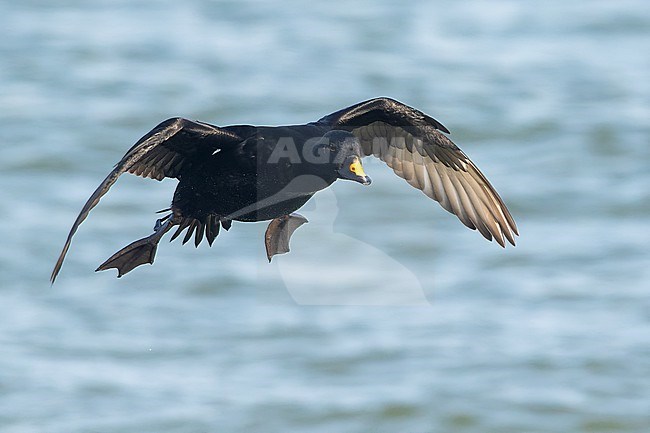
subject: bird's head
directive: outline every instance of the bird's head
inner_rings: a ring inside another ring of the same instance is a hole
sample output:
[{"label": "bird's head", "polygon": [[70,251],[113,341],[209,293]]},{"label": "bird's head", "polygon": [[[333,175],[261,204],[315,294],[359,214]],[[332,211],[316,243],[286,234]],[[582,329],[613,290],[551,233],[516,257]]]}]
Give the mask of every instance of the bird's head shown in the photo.
[{"label": "bird's head", "polygon": [[338,179],[352,180],[367,185],[371,184],[371,180],[365,173],[361,161],[362,154],[359,140],[352,134],[346,131],[338,130],[333,130],[328,132],[320,139],[316,145],[318,154],[329,154],[327,159],[335,171]]}]

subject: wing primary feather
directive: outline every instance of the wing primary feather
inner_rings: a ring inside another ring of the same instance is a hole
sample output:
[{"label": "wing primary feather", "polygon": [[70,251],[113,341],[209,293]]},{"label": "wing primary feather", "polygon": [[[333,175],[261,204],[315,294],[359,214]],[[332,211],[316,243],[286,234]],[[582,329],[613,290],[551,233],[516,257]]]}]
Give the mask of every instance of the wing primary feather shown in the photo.
[{"label": "wing primary feather", "polygon": [[402,148],[398,142],[399,138],[395,137],[391,137],[389,145],[388,154],[390,158],[390,164],[388,164],[394,171],[397,175],[403,178],[402,165],[401,152],[402,154]]},{"label": "wing primary feather", "polygon": [[484,220],[495,239],[501,244],[504,241],[500,237],[502,231],[499,226],[504,223],[501,220],[500,214],[491,198],[488,190],[483,185],[479,184],[476,178],[472,177],[473,182],[469,182],[475,193],[489,212],[490,216]]},{"label": "wing primary feather", "polygon": [[146,178],[150,178],[152,177],[152,173],[156,168],[155,166],[149,165],[143,165],[141,176],[141,177]]},{"label": "wing primary feather", "polygon": [[161,171],[165,172],[172,171],[172,167],[179,163],[183,161],[183,158],[177,154],[176,154],[171,153],[169,158],[166,158],[164,162],[161,162]]},{"label": "wing primary feather", "polygon": [[514,224],[514,222],[507,209],[496,192],[478,169],[473,164],[471,168],[473,173],[472,177],[477,181],[477,185],[482,192],[481,196],[487,202],[497,224],[499,225],[500,233],[503,233],[511,244],[515,245],[514,237],[512,235],[511,230],[516,233],[516,227],[511,226],[510,221]]},{"label": "wing primary feather", "polygon": [[[408,135],[405,139],[405,147],[402,154],[402,171],[404,179],[411,185],[416,188],[421,189],[421,186],[416,176],[415,172],[415,168],[413,158],[414,156],[413,152],[414,152],[412,143],[413,139],[412,135]],[[409,141],[411,144],[409,147]]]},{"label": "wing primary feather", "polygon": [[503,226],[508,229],[518,236],[518,230],[514,219],[503,202],[499,195],[481,171],[468,159],[468,170],[476,179],[480,179],[485,188],[489,191],[489,196],[507,223]]},{"label": "wing primary feather", "polygon": [[431,183],[434,194],[434,199],[439,202],[442,207],[446,210],[453,213],[453,209],[447,196],[442,182],[441,176],[436,167],[434,162],[427,162],[427,171],[429,179]]},{"label": "wing primary feather", "polygon": [[384,159],[385,156],[389,150],[390,144],[389,142],[390,138],[383,133],[385,132],[381,130],[379,121],[367,126],[366,130],[371,140],[374,137],[380,138],[386,141],[384,142],[372,143],[372,148],[374,156]]},{"label": "wing primary feather", "polygon": [[460,198],[454,186],[451,181],[449,171],[452,169],[445,168],[441,168],[440,172],[445,192],[449,199],[454,214],[460,219],[463,224],[467,225],[471,224],[467,216],[462,207],[460,202]]},{"label": "wing primary feather", "polygon": [[[491,234],[494,236],[499,233],[499,230],[497,220],[491,207],[489,204],[487,204],[485,199],[481,198],[481,200],[485,206],[484,209],[489,213],[483,221],[487,226]],[[483,194],[479,193],[479,198]]]},{"label": "wing primary feather", "polygon": [[416,145],[415,144],[411,156],[413,163],[413,168],[415,177],[419,183],[419,187],[428,197],[434,198],[432,189],[429,182],[427,182],[428,176],[425,165],[424,160]]},{"label": "wing primary feather", "polygon": [[171,152],[167,152],[160,158],[156,161],[155,166],[157,170],[156,171],[161,173],[164,175],[168,170],[168,169],[167,165],[179,156],[175,153]]},{"label": "wing primary feather", "polygon": [[122,167],[118,162],[118,164],[97,188],[89,198],[83,207],[72,226],[62,250],[56,262],[49,281],[53,284],[61,268],[66,255],[68,251],[73,237],[79,226],[87,217],[90,212],[98,203],[102,196],[106,194],[110,188],[116,181],[122,172]]},{"label": "wing primary feather", "polygon": [[478,217],[477,228],[485,238],[491,241],[493,238],[486,222],[491,217],[489,212],[481,200],[477,196],[473,188],[469,185],[468,174],[463,172],[461,177],[460,175],[458,179],[462,185]]},{"label": "wing primary feather", "polygon": [[454,171],[451,176],[449,176],[452,183],[456,192],[460,199],[460,203],[462,208],[467,216],[469,223],[463,221],[468,228],[475,230],[479,224],[479,219],[469,198],[466,192],[459,179],[463,174],[463,172]]}]

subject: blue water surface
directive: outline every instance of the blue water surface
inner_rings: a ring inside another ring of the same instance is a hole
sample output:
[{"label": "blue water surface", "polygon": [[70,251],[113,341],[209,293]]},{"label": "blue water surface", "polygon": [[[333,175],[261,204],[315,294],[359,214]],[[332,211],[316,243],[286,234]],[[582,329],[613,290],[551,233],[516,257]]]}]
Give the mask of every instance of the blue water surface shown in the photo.
[{"label": "blue water surface", "polygon": [[[49,432],[191,433],[198,432],[517,432],[650,432],[650,39],[650,10],[645,0],[565,1],[500,0],[315,2],[22,0],[0,2],[0,334],[0,431],[14,433]],[[264,224],[236,223],[210,247],[162,243],[154,266],[141,267],[118,281],[113,271],[94,274],[93,270],[119,248],[150,233],[158,210],[168,206],[176,184],[123,176],[80,229],[56,285],[47,281],[68,229],[88,196],[132,144],[163,119],[176,115],[215,123],[288,124],[308,122],[353,103],[376,96],[390,96],[431,114],[453,131],[451,137],[489,177],[516,217],[521,234],[516,248],[501,249],[470,230],[378,162],[365,162],[372,186],[340,181],[303,209],[310,222],[295,233],[291,253],[267,263],[263,243]]]}]

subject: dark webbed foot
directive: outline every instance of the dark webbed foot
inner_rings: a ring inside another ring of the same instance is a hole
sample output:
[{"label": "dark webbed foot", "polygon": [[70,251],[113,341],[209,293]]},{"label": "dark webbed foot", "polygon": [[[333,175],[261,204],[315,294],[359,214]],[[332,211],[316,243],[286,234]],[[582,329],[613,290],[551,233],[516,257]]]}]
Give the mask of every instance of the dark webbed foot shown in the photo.
[{"label": "dark webbed foot", "polygon": [[135,241],[117,252],[97,268],[96,271],[100,271],[114,268],[118,270],[118,278],[129,272],[138,266],[144,264],[152,264],[154,260],[158,244],[163,235],[172,227],[171,219],[164,218],[157,221],[154,230],[153,234],[145,238]]},{"label": "dark webbed foot", "polygon": [[265,242],[268,261],[271,262],[272,257],[277,254],[283,254],[290,251],[289,244],[290,238],[294,231],[303,224],[308,222],[307,218],[295,213],[294,213],[273,219],[267,228],[265,235]]}]

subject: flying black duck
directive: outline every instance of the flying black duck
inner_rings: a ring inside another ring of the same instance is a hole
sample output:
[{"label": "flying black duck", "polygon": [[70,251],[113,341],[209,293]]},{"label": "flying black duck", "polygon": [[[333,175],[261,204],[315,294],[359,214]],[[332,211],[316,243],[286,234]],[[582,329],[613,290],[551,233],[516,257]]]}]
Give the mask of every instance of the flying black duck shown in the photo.
[{"label": "flying black duck", "polygon": [[170,208],[164,210],[167,214],[156,221],[153,234],[130,244],[117,252],[98,267],[96,271],[116,268],[120,277],[142,264],[153,263],[158,243],[166,233],[176,227],[172,240],[184,232],[183,244],[193,238],[197,247],[204,237],[211,246],[221,228],[228,231],[233,220],[247,222],[271,220],[264,237],[268,259],[289,251],[289,240],[294,231],[308,220],[295,212],[316,193],[339,179],[353,180],[367,186],[371,181],[364,171],[361,160],[367,156],[379,157],[399,176],[459,218],[463,224],[505,247],[506,241],[514,245],[518,233],[515,221],[496,191],[475,164],[446,136],[449,132],[440,122],[418,110],[392,99],[383,97],[365,101],[340,110],[308,124],[275,127],[242,125],[219,127],[207,123],[179,118],[165,120],[145,135],[128,151],[86,202],[71,229],[51,276],[52,284],[58,275],[74,234],[100,199],[124,172],[152,179],[174,178],[179,180]]}]

